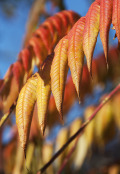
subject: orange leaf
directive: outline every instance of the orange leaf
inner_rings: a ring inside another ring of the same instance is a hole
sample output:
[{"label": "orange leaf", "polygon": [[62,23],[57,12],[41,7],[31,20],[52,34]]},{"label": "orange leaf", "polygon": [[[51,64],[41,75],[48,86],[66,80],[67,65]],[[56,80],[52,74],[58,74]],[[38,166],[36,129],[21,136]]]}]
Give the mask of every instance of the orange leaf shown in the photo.
[{"label": "orange leaf", "polygon": [[82,74],[83,65],[84,61],[83,42],[83,34],[85,22],[85,17],[82,17],[82,18],[78,20],[78,21],[74,26],[72,30],[71,32],[70,30],[71,36],[70,38],[69,36],[68,49],[68,64],[70,68],[73,81],[75,85],[78,96],[79,98],[80,96],[80,85]]},{"label": "orange leaf", "polygon": [[47,54],[47,48],[46,50],[45,46],[42,41],[40,37],[38,38],[33,36],[30,40],[29,42],[29,46],[32,46],[33,48],[34,54],[36,55],[37,59],[36,61],[39,61],[35,63],[38,64],[36,65],[42,64],[44,60],[47,56],[48,52]]},{"label": "orange leaf", "polygon": [[24,86],[20,92],[19,97],[17,102],[16,111],[16,122],[18,129],[19,136],[21,144],[25,154],[26,156],[26,148],[29,136],[30,128],[32,117],[34,106],[36,99],[36,92],[38,79],[36,75],[36,74],[30,78]]},{"label": "orange leaf", "polygon": [[35,32],[34,34],[36,37],[40,37],[42,40],[42,41],[44,44],[48,52],[49,55],[51,52],[51,48],[52,36],[49,29],[44,27],[42,24]]},{"label": "orange leaf", "polygon": [[32,67],[31,68],[32,60],[32,52],[29,52],[31,51],[27,48],[24,49],[19,53],[18,60],[21,60],[24,68],[26,72],[29,72],[30,71]]},{"label": "orange leaf", "polygon": [[51,68],[51,86],[53,95],[55,99],[56,106],[60,114],[61,120],[63,116],[62,110],[62,106],[63,104],[64,94],[65,82],[68,70],[67,59],[68,44],[68,40],[65,36],[64,38],[60,40],[56,47],[54,51],[55,53],[55,54]]},{"label": "orange leaf", "polygon": [[25,72],[23,66],[20,62],[21,61],[18,61],[14,63],[12,69],[13,75],[16,80],[17,83],[19,87],[20,90],[21,88],[21,87],[23,84],[23,78],[25,74]]},{"label": "orange leaf", "polygon": [[93,3],[92,3],[91,7],[90,7],[88,12],[86,16],[86,21],[84,31],[84,33],[83,38],[84,36],[83,43],[83,47],[85,55],[87,60],[87,65],[90,73],[92,76],[92,71],[91,73],[92,67],[91,68],[92,64],[92,61],[93,53],[97,39],[98,34],[99,30],[99,25],[100,11],[100,7],[98,2],[96,1]]},{"label": "orange leaf", "polygon": [[119,42],[120,42],[120,1],[118,0],[113,0],[113,9],[112,22],[114,29],[115,27],[117,37]]},{"label": "orange leaf", "polygon": [[44,63],[38,75],[38,79],[37,92],[37,100],[38,112],[38,116],[40,128],[42,132],[42,134],[44,134],[46,123],[46,117],[48,106],[51,90],[50,75],[50,70],[53,57],[53,54],[52,56],[48,56],[48,57]]},{"label": "orange leaf", "polygon": [[108,37],[110,26],[112,19],[112,10],[113,0],[101,0],[100,7],[100,36],[103,46],[106,60],[107,62],[108,56]]},{"label": "orange leaf", "polygon": [[80,16],[76,13],[72,11],[71,11],[66,10],[62,11],[58,13],[57,13],[53,16],[48,18],[42,25],[43,27],[48,28],[51,33],[52,37],[52,44],[51,42],[52,48],[56,43],[56,42],[64,36],[66,35],[66,34],[74,24],[79,18]]}]

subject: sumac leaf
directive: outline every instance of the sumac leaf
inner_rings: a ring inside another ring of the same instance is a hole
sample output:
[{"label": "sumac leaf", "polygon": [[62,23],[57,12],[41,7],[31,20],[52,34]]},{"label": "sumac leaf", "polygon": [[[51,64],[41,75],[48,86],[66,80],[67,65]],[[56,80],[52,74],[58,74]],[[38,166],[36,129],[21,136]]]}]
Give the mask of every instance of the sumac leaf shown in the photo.
[{"label": "sumac leaf", "polygon": [[120,42],[120,1],[118,0],[113,0],[113,9],[112,22],[114,29],[115,27],[117,37],[119,42]]},{"label": "sumac leaf", "polygon": [[108,37],[109,33],[110,25],[112,21],[112,14],[113,0],[101,0],[100,7],[100,37],[102,42],[105,55],[105,57],[107,62],[108,56]]},{"label": "sumac leaf", "polygon": [[56,106],[59,112],[61,118],[62,120],[63,114],[62,107],[63,103],[64,95],[65,82],[68,70],[68,63],[67,65],[68,61],[67,57],[68,45],[68,40],[66,36],[62,39],[61,39],[55,48],[54,53],[55,51],[55,56],[54,56],[51,68],[51,87],[53,95],[55,99]]},{"label": "sumac leaf", "polygon": [[78,96],[79,98],[80,96],[80,85],[82,74],[83,65],[84,61],[83,42],[83,34],[85,22],[85,17],[82,17],[82,18],[78,20],[78,21],[73,28],[71,32],[70,30],[71,36],[69,37],[68,35],[69,40],[68,45],[68,64],[70,68],[73,81],[75,85]]},{"label": "sumac leaf", "polygon": [[35,73],[30,79],[29,79],[20,92],[19,97],[17,102],[16,111],[16,122],[18,129],[19,136],[22,148],[23,148],[25,154],[26,156],[26,149],[29,136],[30,128],[32,117],[34,106],[36,99],[36,93],[38,78]]},{"label": "sumac leaf", "polygon": [[99,25],[100,11],[100,7],[98,2],[96,0],[93,4],[92,2],[91,8],[90,6],[88,13],[86,15],[86,21],[84,31],[84,33],[83,38],[84,36],[83,43],[83,47],[85,55],[87,60],[87,65],[90,73],[92,76],[92,71],[91,73],[92,67],[92,61],[93,53],[97,39],[98,34],[99,30]]}]

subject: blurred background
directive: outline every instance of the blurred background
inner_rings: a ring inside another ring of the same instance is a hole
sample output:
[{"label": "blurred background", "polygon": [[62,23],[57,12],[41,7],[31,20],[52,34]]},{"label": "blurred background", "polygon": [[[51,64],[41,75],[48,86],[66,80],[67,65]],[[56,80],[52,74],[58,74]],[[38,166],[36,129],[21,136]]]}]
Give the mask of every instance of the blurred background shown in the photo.
[{"label": "blurred background", "polygon": [[[84,120],[85,120],[93,113],[96,106],[104,95],[110,92],[119,81],[120,73],[119,67],[120,63],[119,58],[119,52],[117,49],[117,39],[113,40],[115,34],[115,30],[110,30],[109,39],[109,43],[110,51],[109,55],[110,59],[110,67],[107,73],[106,68],[102,44],[99,35],[98,38],[94,53],[93,71],[93,80],[90,79],[86,65],[84,65],[82,87],[84,87],[81,98],[82,102],[80,105],[78,102],[76,92],[69,73],[68,79],[66,85],[66,89],[64,103],[64,125],[60,124],[53,97],[51,97],[49,107],[48,126],[45,132],[45,137],[42,137],[37,123],[36,112],[35,108],[31,129],[30,139],[27,151],[27,158],[25,163],[24,156],[18,140],[18,136],[15,121],[15,117],[14,113],[6,123],[1,131],[0,152],[0,174],[9,174],[34,173],[48,161],[53,155],[68,139],[80,126]],[[0,0],[0,79],[2,79],[10,65],[16,61],[19,53],[22,49],[27,41],[38,26],[47,18],[59,11],[66,9],[76,11],[80,16],[85,16],[89,8],[93,1],[91,0],[35,0]],[[69,173],[98,174],[102,173],[109,174],[120,174],[120,169],[119,165],[120,161],[120,152],[119,154],[120,139],[119,135],[120,121],[119,115],[120,115],[119,105],[120,99],[120,93],[101,110],[96,118],[87,128],[81,138],[77,140],[76,148],[67,165],[61,173]],[[75,140],[60,157],[50,166],[46,172],[50,174],[57,173],[61,166],[63,161],[71,148],[75,144]],[[26,168],[30,169],[29,172]]]}]

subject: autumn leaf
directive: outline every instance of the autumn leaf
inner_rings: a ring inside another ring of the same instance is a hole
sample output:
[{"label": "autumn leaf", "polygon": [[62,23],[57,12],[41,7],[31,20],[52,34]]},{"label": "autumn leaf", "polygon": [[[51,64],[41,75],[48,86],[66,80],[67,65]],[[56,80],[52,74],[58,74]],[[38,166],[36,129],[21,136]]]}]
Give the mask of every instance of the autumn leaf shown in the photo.
[{"label": "autumn leaf", "polygon": [[51,70],[51,87],[53,95],[55,99],[56,106],[59,112],[61,119],[63,118],[63,113],[62,108],[64,96],[64,91],[66,78],[68,70],[68,66],[67,64],[68,62],[67,57],[68,45],[68,41],[67,37],[63,37],[65,38],[61,39],[55,48],[54,53],[55,51],[55,55],[52,63]]},{"label": "autumn leaf", "polygon": [[41,65],[47,56],[47,50],[44,44],[43,43],[41,38],[35,37],[34,36],[30,39],[29,44],[29,46],[32,46],[34,53],[37,59],[36,62],[37,65],[39,66],[40,63]]},{"label": "autumn leaf", "polygon": [[82,72],[84,60],[83,43],[83,36],[85,21],[85,17],[82,17],[82,18],[78,20],[78,21],[74,26],[70,32],[70,36],[71,34],[70,38],[68,33],[68,37],[69,39],[68,46],[68,64],[70,68],[73,81],[75,85],[76,89],[76,90],[80,101],[80,84],[82,76]]},{"label": "autumn leaf", "polygon": [[107,63],[108,61],[108,37],[109,33],[110,25],[112,21],[112,12],[113,0],[101,0],[100,7],[100,37],[103,45],[106,61]]},{"label": "autumn leaf", "polygon": [[40,37],[48,52],[49,55],[51,52],[51,48],[52,50],[51,46],[52,38],[51,31],[48,29],[50,28],[44,27],[44,25],[42,25],[35,31],[34,36],[39,37]]},{"label": "autumn leaf", "polygon": [[18,129],[19,136],[22,148],[23,148],[26,157],[26,149],[29,136],[30,128],[32,117],[34,106],[36,99],[36,93],[38,78],[35,73],[30,79],[29,79],[20,92],[19,97],[17,102],[16,111],[16,122]]},{"label": "autumn leaf", "polygon": [[33,55],[32,51],[29,50],[31,49],[26,48],[24,49],[20,52],[18,56],[18,60],[22,62],[24,69],[27,73],[28,71],[30,75],[32,70],[33,71],[32,61],[32,57]]},{"label": "autumn leaf", "polygon": [[23,66],[20,61],[16,61],[13,65],[12,69],[13,77],[14,77],[16,81],[18,86],[19,86],[19,90],[20,90],[23,84],[24,77],[25,73]]},{"label": "autumn leaf", "polygon": [[100,7],[98,2],[96,0],[95,3],[94,1],[89,9],[88,13],[86,15],[86,21],[84,30],[83,41],[83,48],[87,61],[87,65],[90,73],[92,76],[92,61],[93,53],[97,39],[98,34],[99,30],[99,25],[100,11]]},{"label": "autumn leaf", "polygon": [[118,0],[113,0],[113,9],[112,22],[114,29],[115,27],[117,37],[119,42],[120,42],[120,12],[119,14],[120,10],[120,1]]}]

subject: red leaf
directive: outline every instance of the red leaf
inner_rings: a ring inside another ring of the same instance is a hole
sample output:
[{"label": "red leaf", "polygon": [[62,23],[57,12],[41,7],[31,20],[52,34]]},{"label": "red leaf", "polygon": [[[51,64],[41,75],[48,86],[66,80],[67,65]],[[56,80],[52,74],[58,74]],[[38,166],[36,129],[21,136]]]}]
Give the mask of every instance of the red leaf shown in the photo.
[{"label": "red leaf", "polygon": [[118,0],[113,0],[113,9],[112,22],[114,29],[115,27],[117,37],[119,42],[120,42],[120,1]]}]

